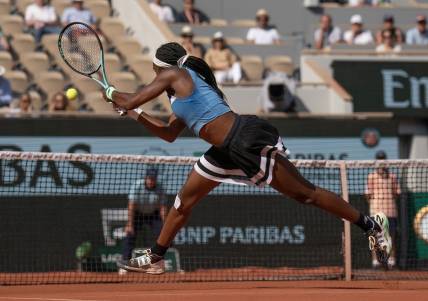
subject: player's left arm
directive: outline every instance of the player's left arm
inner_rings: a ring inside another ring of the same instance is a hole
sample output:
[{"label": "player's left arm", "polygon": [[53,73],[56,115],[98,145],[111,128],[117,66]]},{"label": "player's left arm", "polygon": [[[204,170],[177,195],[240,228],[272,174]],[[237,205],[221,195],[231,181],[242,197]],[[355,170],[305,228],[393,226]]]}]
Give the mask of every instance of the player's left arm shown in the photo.
[{"label": "player's left arm", "polygon": [[142,89],[138,92],[134,93],[126,93],[115,91],[111,94],[111,99],[104,93],[104,97],[106,100],[114,102],[118,107],[128,110],[132,110],[154,99],[164,92],[176,79],[177,75],[177,71],[173,69],[163,71],[157,76],[154,81]]},{"label": "player's left arm", "polygon": [[[160,119],[150,115],[144,112],[138,113],[134,111],[128,111],[127,116],[135,120],[146,127],[150,132],[164,140],[168,142],[174,142],[175,140],[183,130],[186,126],[186,124],[178,118],[174,114],[170,115],[168,121],[166,122]],[[116,105],[113,105],[117,111],[120,108]]]}]

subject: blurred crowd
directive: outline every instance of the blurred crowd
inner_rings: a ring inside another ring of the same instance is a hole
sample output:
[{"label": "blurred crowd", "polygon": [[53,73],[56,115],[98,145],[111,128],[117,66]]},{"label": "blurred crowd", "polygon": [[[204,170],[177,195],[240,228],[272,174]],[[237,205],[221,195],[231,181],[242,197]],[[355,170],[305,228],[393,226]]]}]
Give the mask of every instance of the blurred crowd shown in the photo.
[{"label": "blurred crowd", "polygon": [[[152,0],[149,5],[154,14],[163,22],[172,23],[185,23],[180,34],[182,46],[193,56],[204,58],[213,71],[217,80],[221,84],[238,84],[243,79],[248,79],[243,69],[241,59],[228,44],[228,38],[220,31],[215,32],[208,42],[199,43],[191,26],[214,23],[215,20],[210,18],[207,14],[198,8],[194,0],[182,0],[182,11],[176,11],[173,7],[166,5],[160,0]],[[326,14],[320,17],[319,27],[315,30],[313,47],[317,49],[328,49],[338,44],[359,46],[364,45],[375,48],[378,53],[397,53],[402,51],[402,45],[428,45],[428,31],[426,25],[426,15],[416,15],[414,27],[405,31],[395,24],[395,17],[389,14],[384,16],[382,25],[375,31],[366,28],[363,17],[357,13],[349,18],[349,25],[340,27],[335,24],[332,16]],[[48,0],[34,0],[22,13],[25,21],[25,32],[33,35],[36,43],[40,44],[45,35],[58,34],[62,27],[72,22],[83,22],[92,25],[95,30],[102,34],[98,27],[99,20],[85,6],[85,0],[70,0],[70,4],[60,15]],[[271,22],[269,12],[265,9],[259,9],[252,20],[246,20],[248,29],[244,43],[260,45],[280,45],[285,44],[279,31]],[[31,112],[32,105],[37,97],[29,93],[22,95],[14,95],[9,82],[4,76],[6,69],[0,66],[0,108],[11,107],[13,112]],[[42,110],[49,111],[61,111],[76,110],[73,103],[70,103],[61,90],[53,96],[49,95],[49,101],[43,105]],[[320,1],[324,2],[334,2],[354,6],[372,5],[370,6],[389,5],[392,1],[382,0],[345,0],[340,1]],[[270,76],[265,69],[263,74],[265,82],[271,80],[275,82],[294,81],[290,74],[275,75]],[[14,51],[7,38],[0,29],[0,50],[9,52],[13,55]],[[270,98],[275,94],[284,95],[288,93],[276,88],[269,89],[275,85],[271,83],[265,90],[269,92]],[[261,105],[268,110],[285,110],[277,103]],[[294,86],[293,82],[288,82],[287,87]]]},{"label": "blurred crowd", "polygon": [[416,45],[428,45],[428,32],[426,24],[426,15],[418,15],[415,20],[415,26],[406,32],[395,25],[395,20],[393,15],[385,15],[382,24],[376,32],[372,32],[364,27],[364,21],[361,15],[356,14],[351,17],[349,23],[349,28],[344,30],[334,25],[332,16],[328,15],[323,15],[320,19],[320,23],[319,27],[314,34],[314,44],[317,49],[322,49],[329,48],[334,45],[340,43],[345,43],[349,45],[376,45],[376,51],[381,53],[390,52],[400,52],[402,49],[401,44]]},{"label": "blurred crowd", "polygon": [[371,6],[378,6],[391,4],[394,1],[390,0],[322,0],[319,2],[324,3],[334,3],[351,6],[352,7]]},{"label": "blurred crowd", "polygon": [[[64,9],[61,16],[47,0],[33,0],[33,3],[27,6],[24,13],[25,27],[25,32],[32,34],[39,48],[43,36],[51,34],[59,34],[63,26],[73,22],[82,22],[92,25],[96,30],[97,26],[97,21],[94,15],[84,5],[84,0],[70,0],[70,5]],[[10,83],[4,76],[6,71],[4,67],[0,65],[0,109],[4,110],[8,108],[11,113],[31,113],[33,109],[33,105],[35,101],[39,101],[40,95],[37,93],[31,93],[31,89],[17,98],[13,94]],[[64,91],[59,91],[51,97],[45,105],[40,110],[50,112],[75,110],[65,95]],[[16,56],[8,41],[0,30],[0,50],[9,51],[14,57]]]}]

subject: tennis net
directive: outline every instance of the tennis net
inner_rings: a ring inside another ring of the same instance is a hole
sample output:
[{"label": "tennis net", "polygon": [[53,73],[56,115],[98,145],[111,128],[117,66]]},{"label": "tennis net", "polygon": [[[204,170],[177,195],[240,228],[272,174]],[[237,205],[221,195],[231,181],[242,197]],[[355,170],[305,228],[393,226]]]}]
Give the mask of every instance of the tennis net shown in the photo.
[{"label": "tennis net", "polygon": [[[394,175],[401,190],[397,197],[397,217],[399,232],[396,238],[396,268],[392,271],[373,270],[371,257],[364,235],[352,226],[352,231],[341,221],[313,207],[302,205],[279,194],[269,187],[261,188],[222,184],[196,206],[188,223],[177,235],[165,259],[166,274],[158,275],[119,272],[115,264],[118,259],[138,253],[138,249],[151,246],[162,223],[161,213],[164,207],[170,207],[197,159],[184,157],[163,157],[110,155],[0,152],[0,197],[1,207],[0,230],[0,284],[96,283],[101,282],[146,282],[273,280],[340,279],[361,278],[428,279],[428,243],[428,192],[427,173],[428,161],[363,161],[294,161],[301,173],[313,183],[341,195],[364,212],[370,212],[366,194],[382,195],[382,189],[388,189],[389,182],[370,175],[385,170]],[[127,226],[130,203],[135,204],[133,224]],[[376,191],[367,191],[369,177],[374,184]],[[156,188],[149,182],[156,178]]]}]

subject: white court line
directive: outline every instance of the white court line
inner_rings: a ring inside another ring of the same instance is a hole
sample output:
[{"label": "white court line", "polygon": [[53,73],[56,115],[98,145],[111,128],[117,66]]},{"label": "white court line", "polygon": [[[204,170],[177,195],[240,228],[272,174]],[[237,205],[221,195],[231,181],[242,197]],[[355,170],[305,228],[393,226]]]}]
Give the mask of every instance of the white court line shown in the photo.
[{"label": "white court line", "polygon": [[0,297],[0,299],[13,300],[36,300],[55,301],[106,301],[108,300],[104,300],[86,299],[72,299],[54,298],[46,298],[28,297]]}]

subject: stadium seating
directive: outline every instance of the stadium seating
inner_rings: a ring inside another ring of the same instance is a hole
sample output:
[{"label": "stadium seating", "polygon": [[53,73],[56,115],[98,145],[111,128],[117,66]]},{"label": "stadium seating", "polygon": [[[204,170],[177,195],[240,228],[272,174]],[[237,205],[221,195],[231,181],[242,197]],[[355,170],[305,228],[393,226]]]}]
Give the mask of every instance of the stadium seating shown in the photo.
[{"label": "stadium seating", "polygon": [[134,38],[129,36],[123,36],[116,38],[113,42],[119,52],[125,60],[129,60],[131,58],[136,55],[142,54],[143,52],[143,48],[141,44]]},{"label": "stadium seating", "polygon": [[89,94],[93,92],[99,91],[101,89],[99,85],[94,81],[91,79],[87,77],[81,76],[77,74],[73,74],[71,77],[72,82],[75,88],[76,87],[80,92],[80,93],[84,95]]},{"label": "stadium seating", "polygon": [[[272,15],[272,21],[278,28],[284,39],[284,45],[253,45],[246,43],[246,35],[250,27],[255,26],[254,15],[258,8],[253,1],[233,12],[231,8],[236,4],[232,1],[221,4],[206,0],[200,0],[197,5],[211,17],[211,25],[192,26],[195,34],[195,41],[203,44],[206,49],[210,48],[213,34],[218,31],[223,32],[230,47],[240,58],[245,77],[243,84],[248,81],[250,85],[260,84],[266,70],[284,72],[291,76],[299,64],[300,52],[305,45],[313,41],[313,31],[318,27],[319,11],[306,9],[299,3],[294,2],[280,3],[273,1],[266,2],[266,6]],[[64,86],[68,84],[76,86],[84,96],[100,89],[89,79],[75,74],[62,60],[57,49],[57,35],[45,35],[41,42],[42,48],[36,46],[33,36],[26,31],[23,16],[27,5],[32,3],[32,0],[21,0],[13,2],[8,0],[0,0],[0,25],[3,31],[10,39],[10,43],[19,60],[15,61],[9,52],[0,52],[0,62],[8,71],[7,76],[12,78],[14,91],[24,91],[30,86],[22,87],[26,84],[31,85],[35,83],[44,91],[48,88],[42,87],[39,79],[33,79],[34,75],[47,72]],[[86,0],[85,4],[97,18],[100,30],[103,34],[102,41],[105,52],[106,68],[110,80],[129,91],[137,89],[140,85],[149,83],[154,77],[151,59],[147,54],[147,46],[128,34],[129,30],[119,15],[114,14],[107,0]],[[387,12],[393,14],[400,9],[395,7],[373,9],[368,7],[352,8],[337,6],[324,6],[323,11],[332,14],[335,24],[347,30],[350,14],[361,13],[365,21],[365,26],[374,32],[379,29],[383,15]],[[400,11],[399,25],[404,31],[414,26],[414,17],[420,8],[413,6]],[[333,46],[333,51],[372,51],[375,46],[353,47],[345,45]],[[52,0],[51,2],[59,15],[70,5],[70,0]],[[424,53],[423,47],[403,45],[404,52]],[[168,24],[173,34],[179,36],[183,24]],[[182,6],[173,0],[164,1],[172,5],[177,12]],[[286,7],[287,18],[280,17],[279,7]],[[20,65],[28,71],[28,75],[21,71],[10,71]],[[60,70],[51,74],[50,70]]]},{"label": "stadium seating", "polygon": [[15,1],[15,3],[16,7],[20,13],[24,14],[25,12],[26,7],[34,2],[32,1],[34,0],[17,0],[19,1]]},{"label": "stadium seating", "polygon": [[49,34],[51,35],[44,35],[42,39],[41,43],[45,50],[54,57],[57,56],[58,52],[58,35],[54,34]]},{"label": "stadium seating", "polygon": [[24,28],[24,22],[22,17],[18,15],[1,15],[0,18],[0,25],[3,31],[6,35],[13,35],[17,34],[22,33],[22,32]]},{"label": "stadium seating", "polygon": [[66,0],[52,0],[51,3],[55,8],[56,12],[61,16],[64,10],[64,9],[70,6],[70,1]]},{"label": "stadium seating", "polygon": [[22,54],[32,52],[36,49],[36,44],[34,38],[31,34],[24,34],[20,33],[13,36],[12,45],[13,49],[15,50],[17,54]]},{"label": "stadium seating", "polygon": [[210,21],[210,25],[213,26],[221,27],[223,26],[227,26],[228,22],[227,20],[223,19],[211,19]]},{"label": "stadium seating", "polygon": [[29,81],[28,80],[26,73],[21,71],[7,71],[5,75],[6,78],[10,81],[11,87],[13,92],[18,93],[24,93],[27,89]]},{"label": "stadium seating", "polygon": [[136,56],[133,56],[130,60],[129,62],[131,67],[134,72],[140,79],[143,84],[147,84],[151,82],[154,78],[155,74],[152,67],[153,64],[151,58],[144,55],[140,55]]},{"label": "stadium seating", "polygon": [[111,74],[116,72],[120,72],[122,69],[123,68],[122,63],[120,58],[117,54],[113,53],[106,53],[104,57],[105,62],[105,66],[107,74]]},{"label": "stadium seating", "polygon": [[265,65],[264,63],[265,68],[271,71],[285,73],[290,76],[293,74],[294,68],[291,58],[288,56],[270,56],[272,57],[267,57],[265,60]]},{"label": "stadium seating", "polygon": [[24,67],[35,77],[36,75],[38,76],[40,72],[46,71],[50,68],[49,58],[47,54],[43,52],[26,52],[28,53],[23,53],[20,57],[20,59]]},{"label": "stadium seating", "polygon": [[9,52],[5,51],[0,51],[0,66],[2,66],[6,68],[6,70],[11,70],[14,65],[14,62],[12,56]]},{"label": "stadium seating", "polygon": [[104,35],[111,41],[115,38],[124,36],[126,33],[125,27],[120,19],[112,17],[106,17],[108,18],[103,18],[100,23],[100,28]]},{"label": "stadium seating", "polygon": [[261,57],[257,56],[242,56],[241,61],[241,66],[244,72],[247,79],[251,81],[259,81],[262,79],[263,73],[263,62]]},{"label": "stadium seating", "polygon": [[65,82],[65,80],[63,76],[60,72],[50,71],[47,71],[39,73],[35,79],[35,81],[40,88],[47,94],[49,99],[53,95],[58,92],[64,90]]},{"label": "stadium seating", "polygon": [[117,72],[110,75],[110,83],[118,89],[125,92],[133,92],[137,90],[138,86],[137,78],[136,77],[133,73],[129,72]]},{"label": "stadium seating", "polygon": [[238,20],[234,20],[232,23],[233,26],[246,27],[252,27],[256,26],[256,24],[255,20],[251,19],[236,19]]},{"label": "stadium seating", "polygon": [[11,5],[9,0],[0,0],[0,15],[5,15],[9,14],[9,13],[11,9]]},{"label": "stadium seating", "polygon": [[101,93],[99,92],[92,92],[94,93],[90,93],[85,97],[84,101],[89,107],[89,108],[98,113],[108,114],[112,114],[116,112],[112,109],[112,105],[104,101],[99,101],[102,97]]},{"label": "stadium seating", "polygon": [[110,14],[110,7],[107,1],[103,0],[90,0],[92,1],[87,1],[86,5],[88,9],[92,10],[91,11],[97,19],[100,19],[108,17]]}]

